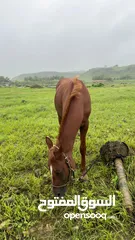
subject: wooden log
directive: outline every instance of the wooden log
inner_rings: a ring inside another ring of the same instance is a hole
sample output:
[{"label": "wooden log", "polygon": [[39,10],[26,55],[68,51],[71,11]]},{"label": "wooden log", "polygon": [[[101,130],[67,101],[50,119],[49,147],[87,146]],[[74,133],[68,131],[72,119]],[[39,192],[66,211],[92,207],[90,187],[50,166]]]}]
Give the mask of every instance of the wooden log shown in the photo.
[{"label": "wooden log", "polygon": [[129,213],[132,213],[133,209],[133,205],[131,197],[127,183],[126,178],[125,172],[123,166],[122,160],[118,158],[116,158],[115,161],[115,165],[119,181],[119,186],[121,193],[122,191],[123,197],[123,203],[126,209]]}]

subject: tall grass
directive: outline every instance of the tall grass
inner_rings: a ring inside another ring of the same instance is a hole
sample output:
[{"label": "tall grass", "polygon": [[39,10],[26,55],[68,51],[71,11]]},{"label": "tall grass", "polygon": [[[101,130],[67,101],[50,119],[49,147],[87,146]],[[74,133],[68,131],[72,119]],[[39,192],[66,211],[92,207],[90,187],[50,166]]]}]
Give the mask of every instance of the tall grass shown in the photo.
[{"label": "tall grass", "polygon": [[[53,100],[55,92],[55,89],[36,89],[14,88],[0,88],[0,189],[0,239],[64,239],[70,239],[77,240],[81,239],[102,240],[131,240],[135,239],[135,221],[133,217],[129,217],[122,204],[122,196],[118,189],[118,181],[115,170],[113,165],[108,167],[102,161],[92,167],[88,174],[89,181],[81,184],[77,179],[80,175],[80,158],[79,147],[80,141],[78,135],[74,147],[73,155],[77,165],[76,176],[76,180],[73,186],[68,186],[67,199],[72,199],[76,194],[94,199],[101,199],[106,198],[110,195],[115,194],[116,198],[116,207],[98,207],[97,212],[103,213],[107,213],[107,220],[101,219],[76,219],[70,220],[63,217],[64,213],[69,212],[79,212],[76,208],[56,208],[45,213],[38,212],[38,206],[41,199],[49,199],[53,198],[50,174],[47,168],[47,148],[45,144],[45,136],[50,136],[55,143],[58,132],[58,122]],[[92,88],[90,90],[92,101],[92,110],[87,138],[87,165],[89,165],[93,159],[100,158],[99,153],[100,148],[106,141],[117,140],[126,142],[130,148],[130,156],[125,161],[124,165],[126,172],[129,187],[135,208],[135,159],[134,155],[135,151],[135,85],[129,85],[131,86]]]}]

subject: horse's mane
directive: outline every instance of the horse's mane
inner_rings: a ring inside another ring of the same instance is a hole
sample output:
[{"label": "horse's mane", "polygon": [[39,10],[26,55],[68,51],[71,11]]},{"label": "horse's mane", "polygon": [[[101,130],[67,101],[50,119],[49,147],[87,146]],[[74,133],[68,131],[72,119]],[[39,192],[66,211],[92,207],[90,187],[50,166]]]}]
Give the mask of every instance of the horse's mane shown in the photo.
[{"label": "horse's mane", "polygon": [[72,84],[73,84],[72,90],[70,94],[66,104],[66,108],[62,118],[59,130],[58,139],[57,137],[58,141],[62,132],[63,126],[67,117],[67,113],[68,114],[71,102],[74,97],[78,97],[80,94],[80,90],[82,87],[82,85],[80,81],[78,81],[78,77],[74,77],[72,80]]}]

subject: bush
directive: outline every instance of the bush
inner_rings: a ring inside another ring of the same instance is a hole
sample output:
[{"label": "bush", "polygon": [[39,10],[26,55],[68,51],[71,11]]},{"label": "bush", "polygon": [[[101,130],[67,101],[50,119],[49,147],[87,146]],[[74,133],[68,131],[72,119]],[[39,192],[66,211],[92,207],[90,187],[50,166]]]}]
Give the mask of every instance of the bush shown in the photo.
[{"label": "bush", "polygon": [[35,84],[31,86],[29,87],[31,88],[43,88],[41,85]]},{"label": "bush", "polygon": [[92,87],[103,87],[105,85],[102,83],[98,83],[96,84],[92,84]]}]

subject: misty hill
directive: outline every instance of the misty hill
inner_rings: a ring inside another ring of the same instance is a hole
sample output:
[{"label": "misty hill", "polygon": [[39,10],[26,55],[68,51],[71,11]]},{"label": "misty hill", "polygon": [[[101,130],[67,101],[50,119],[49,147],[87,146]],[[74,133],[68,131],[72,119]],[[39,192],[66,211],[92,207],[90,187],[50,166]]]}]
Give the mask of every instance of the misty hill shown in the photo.
[{"label": "misty hill", "polygon": [[96,68],[94,68],[90,69],[84,73],[81,74],[81,79],[84,80],[89,80],[89,81],[93,79],[105,79],[110,78],[118,80],[119,79],[135,79],[135,65],[131,65],[119,67],[120,66],[116,65],[112,67]]},{"label": "misty hill", "polygon": [[22,74],[17,76],[13,78],[12,77],[12,81],[23,81],[25,79],[30,77],[35,78],[35,77],[38,78],[50,78],[54,76],[61,77],[73,77],[77,75],[79,75],[85,72],[83,71],[79,71],[65,72],[49,71],[45,71],[43,72],[34,73]]},{"label": "misty hill", "polygon": [[12,81],[23,81],[28,78],[29,78],[29,81],[31,77],[33,80],[33,78],[38,81],[39,79],[43,79],[48,81],[48,79],[54,77],[54,76],[58,77],[56,78],[57,80],[62,77],[73,77],[77,75],[81,75],[80,76],[79,78],[85,81],[92,81],[92,79],[105,79],[110,78],[118,80],[121,79],[135,79],[135,65],[121,66],[116,65],[112,67],[94,68],[90,69],[87,71],[77,71],[63,72],[51,71],[47,71],[35,73],[22,74],[13,78],[12,77]]}]

